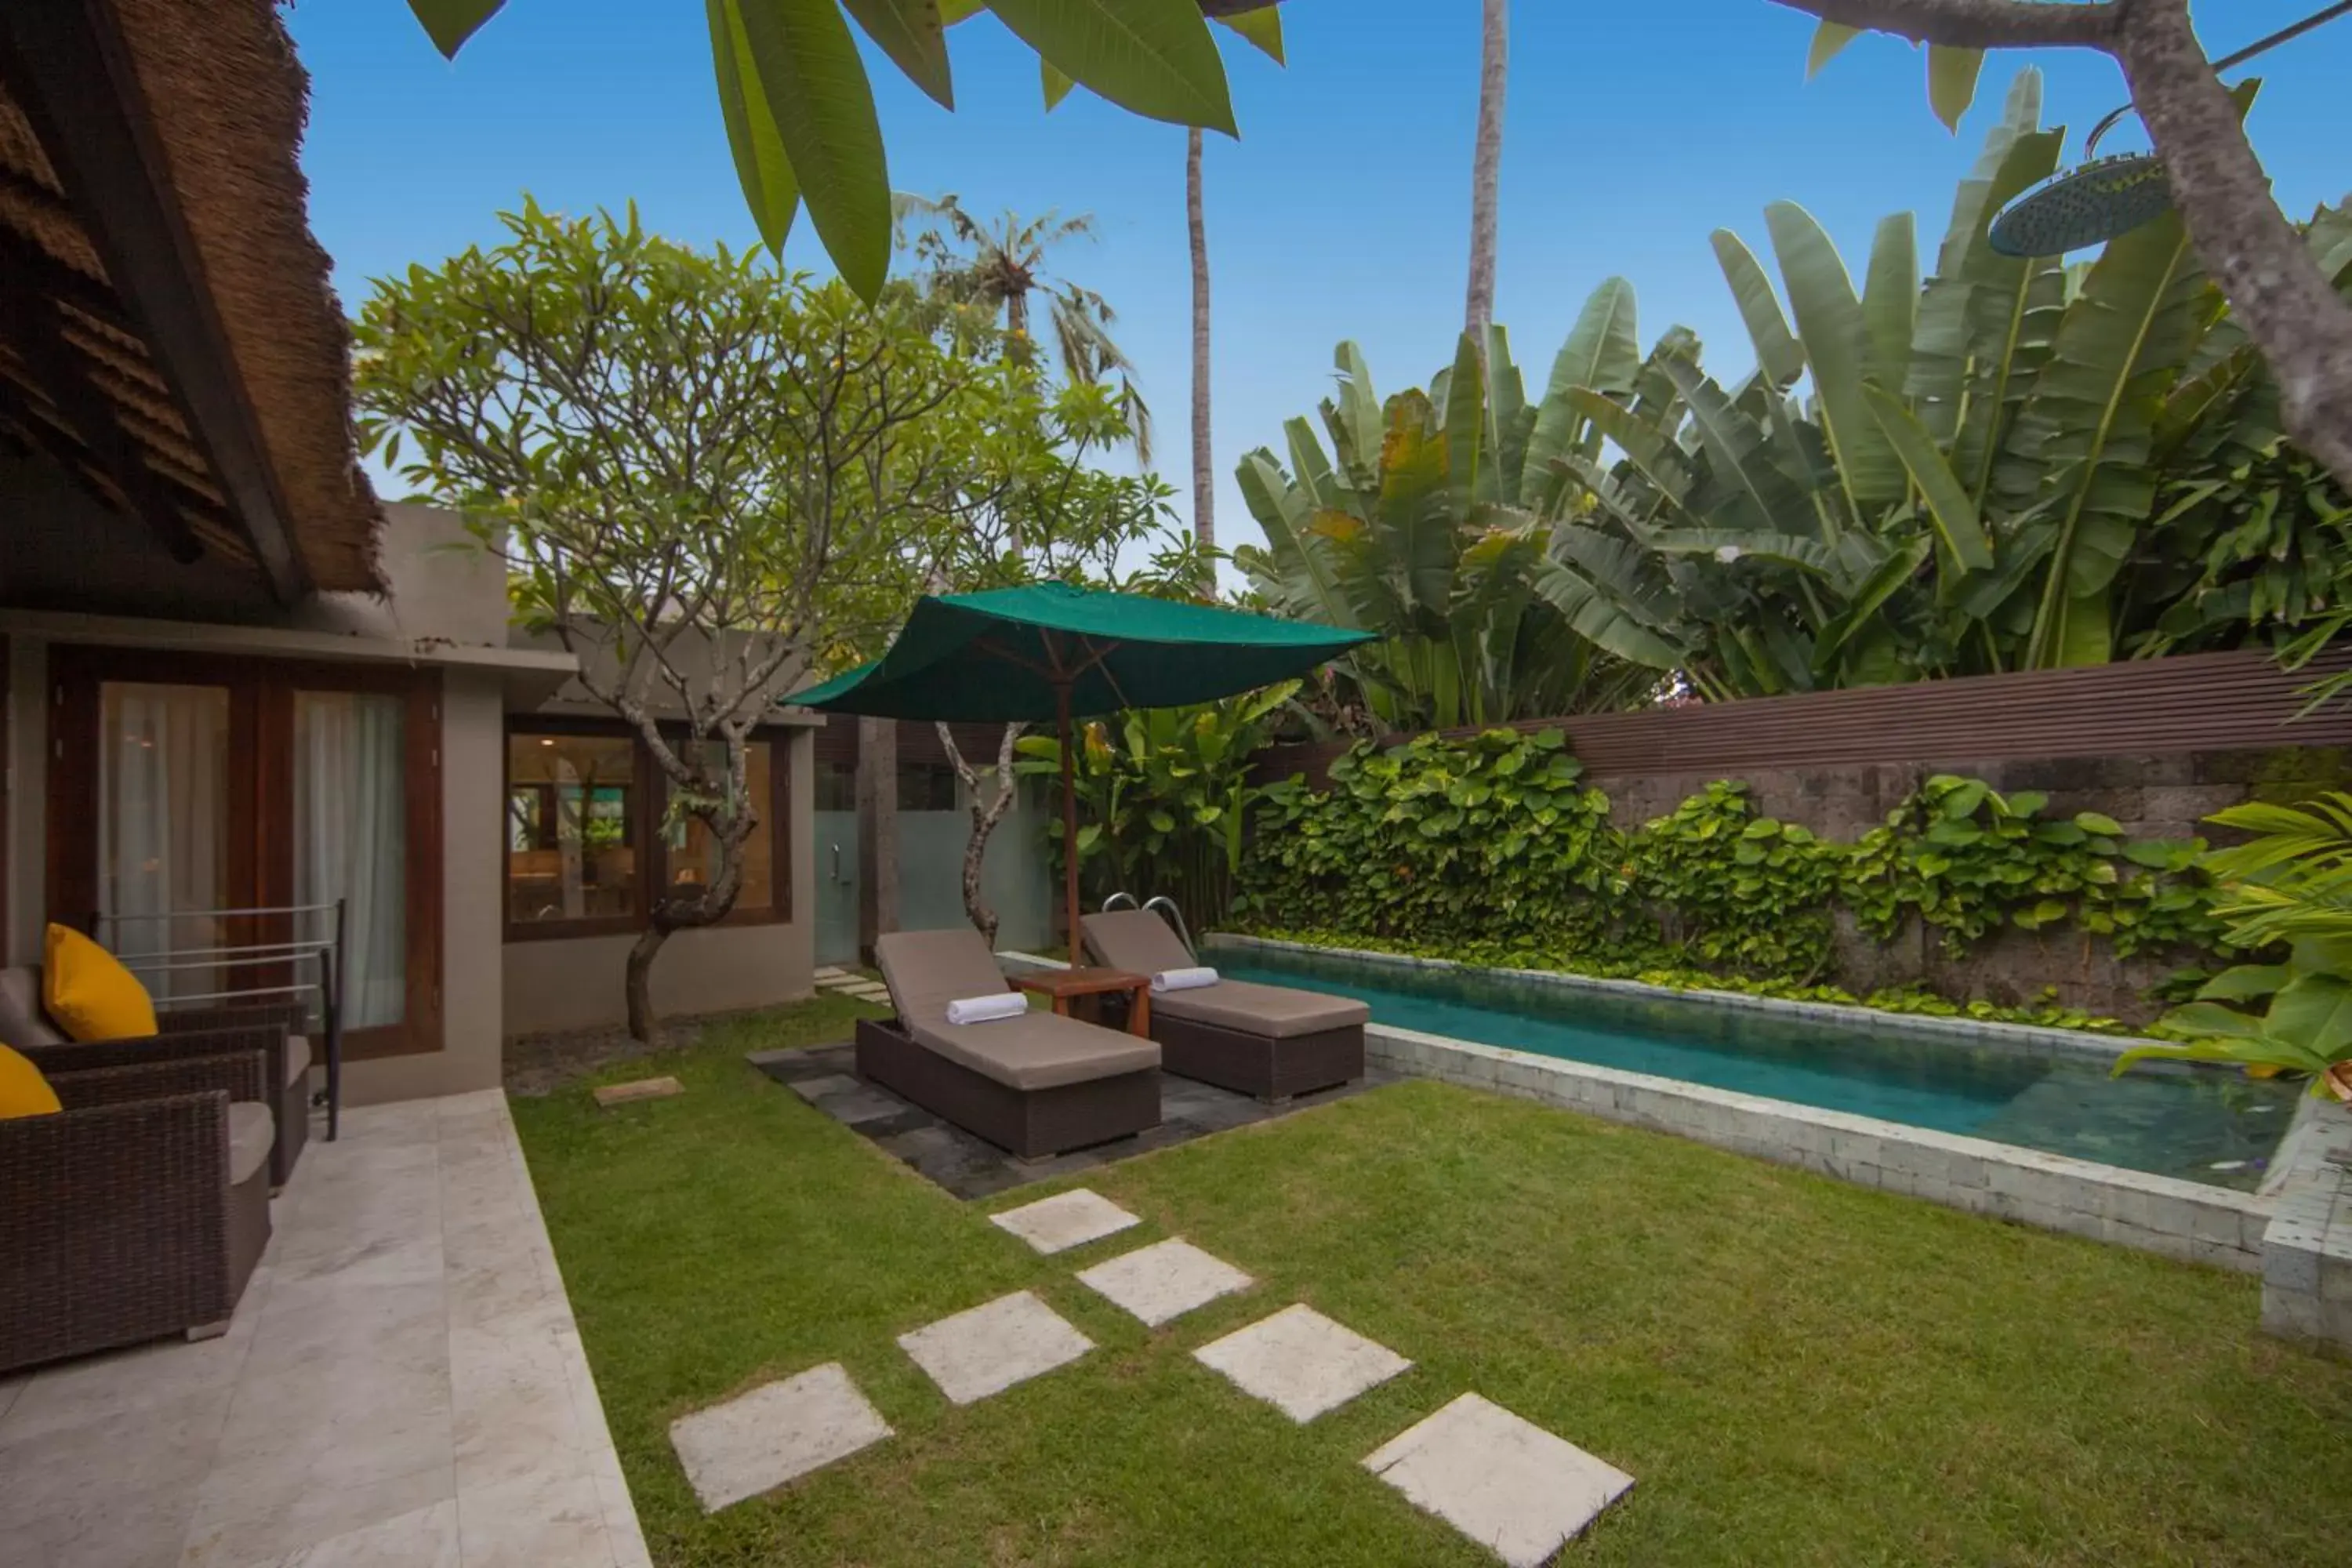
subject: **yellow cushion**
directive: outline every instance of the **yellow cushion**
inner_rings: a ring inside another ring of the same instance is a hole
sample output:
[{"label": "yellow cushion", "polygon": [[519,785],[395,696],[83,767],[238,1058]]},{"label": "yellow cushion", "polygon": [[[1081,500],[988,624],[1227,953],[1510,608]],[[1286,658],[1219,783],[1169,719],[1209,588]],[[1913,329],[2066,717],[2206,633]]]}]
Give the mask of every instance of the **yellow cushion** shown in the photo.
[{"label": "yellow cushion", "polygon": [[73,1039],[79,1042],[153,1036],[158,1030],[152,997],[142,984],[110,953],[89,938],[67,927],[51,922],[46,929],[43,982],[44,1007],[54,1022]]},{"label": "yellow cushion", "polygon": [[0,1120],[58,1113],[62,1110],[59,1100],[38,1068],[23,1056],[6,1045],[0,1045]]}]

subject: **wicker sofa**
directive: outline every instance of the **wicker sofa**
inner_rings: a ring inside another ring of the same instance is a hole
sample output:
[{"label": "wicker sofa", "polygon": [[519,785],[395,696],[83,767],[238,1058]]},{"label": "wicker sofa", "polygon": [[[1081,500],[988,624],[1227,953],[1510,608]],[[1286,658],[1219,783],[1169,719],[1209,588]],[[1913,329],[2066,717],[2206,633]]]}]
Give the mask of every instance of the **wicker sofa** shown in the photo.
[{"label": "wicker sofa", "polygon": [[[223,1030],[263,1032],[268,1038],[251,1041],[268,1053],[277,1127],[271,1158],[270,1186],[278,1189],[289,1182],[308,1137],[310,1116],[310,1068],[313,1058],[306,1030],[307,1009],[298,1005],[263,1005],[158,1013],[159,1040],[213,1036]],[[84,1058],[84,1066],[110,1065],[136,1058],[124,1051],[146,1044],[141,1041],[106,1041],[77,1046],[51,1020],[44,1010],[42,968],[36,964],[0,968],[0,1041],[20,1049],[59,1047],[89,1049],[103,1044],[111,1053],[105,1061]]]},{"label": "wicker sofa", "polygon": [[93,1065],[86,1054],[107,1047],[36,1047],[24,1053],[45,1071],[63,1107],[61,1112],[0,1121],[0,1373],[179,1332],[197,1339],[223,1331],[269,1238],[269,1150],[275,1140],[267,1053],[205,1039],[206,1054],[180,1054],[178,1042],[135,1064]]}]

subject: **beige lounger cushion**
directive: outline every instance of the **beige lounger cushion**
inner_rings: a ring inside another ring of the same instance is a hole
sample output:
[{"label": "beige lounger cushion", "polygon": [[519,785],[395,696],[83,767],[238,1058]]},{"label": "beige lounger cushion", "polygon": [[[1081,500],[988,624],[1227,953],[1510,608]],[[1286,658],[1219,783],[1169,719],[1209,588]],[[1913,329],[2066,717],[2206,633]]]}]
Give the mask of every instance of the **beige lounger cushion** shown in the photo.
[{"label": "beige lounger cushion", "polygon": [[1312,992],[1234,980],[1222,980],[1211,986],[1153,994],[1150,1005],[1156,1015],[1218,1026],[1239,1033],[1279,1039],[1364,1024],[1370,1020],[1370,1006],[1360,1001]]},{"label": "beige lounger cushion", "polygon": [[1033,1010],[1024,1016],[977,1025],[912,1024],[913,1038],[944,1057],[1012,1088],[1026,1091],[1061,1087],[1135,1072],[1156,1070],[1160,1065],[1160,1049],[1155,1042],[1045,1011]]},{"label": "beige lounger cushion", "polygon": [[[1285,1038],[1368,1023],[1370,1009],[1361,1002],[1308,991],[1222,979],[1211,986],[1153,994],[1150,1005],[1160,1015],[1270,1038]],[[1138,909],[1082,916],[1082,937],[1088,948],[1107,964],[1140,974],[1192,966],[1195,962],[1171,927],[1156,912]]]},{"label": "beige lounger cushion", "polygon": [[876,953],[901,1020],[914,1039],[948,1058],[1018,1090],[1044,1089],[1159,1068],[1160,1050],[1154,1042],[1036,1009],[1017,1018],[959,1026],[945,1022],[949,1001],[1006,990],[1008,984],[976,931],[953,931],[891,933],[877,940]]},{"label": "beige lounger cushion", "polygon": [[275,1124],[270,1107],[258,1101],[236,1101],[227,1108],[229,1182],[232,1186],[241,1185],[266,1166],[275,1140]]},{"label": "beige lounger cushion", "polygon": [[1124,910],[1081,916],[1081,941],[1107,966],[1138,974],[1150,975],[1166,971],[1194,966],[1199,961],[1188,952],[1181,939],[1160,915],[1150,910]]}]

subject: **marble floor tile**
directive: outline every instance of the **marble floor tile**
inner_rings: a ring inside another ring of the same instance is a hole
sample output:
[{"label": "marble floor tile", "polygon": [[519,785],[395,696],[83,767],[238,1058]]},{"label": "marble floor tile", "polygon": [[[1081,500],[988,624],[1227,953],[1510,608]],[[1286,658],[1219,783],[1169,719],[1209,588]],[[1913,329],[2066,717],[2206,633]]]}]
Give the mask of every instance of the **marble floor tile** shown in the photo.
[{"label": "marble floor tile", "polygon": [[1078,1359],[1093,1349],[1093,1342],[1030,1291],[1020,1291],[899,1336],[898,1342],[955,1405],[971,1404]]},{"label": "marble floor tile", "polygon": [[267,1568],[461,1568],[457,1500],[447,1499],[304,1547],[273,1560]]},{"label": "marble floor tile", "polygon": [[1367,1457],[1363,1465],[1421,1509],[1444,1520],[1514,1568],[1539,1568],[1635,1483],[1632,1476],[1475,1394],[1465,1394]]},{"label": "marble floor tile", "polygon": [[528,1563],[532,1568],[649,1568],[649,1560],[502,1094],[491,1091],[446,1100],[354,1110],[338,1143],[313,1142],[271,1211],[275,1235],[226,1335],[194,1344],[176,1340],[71,1362],[0,1383],[0,1561],[67,1568],[461,1568],[461,1563]]},{"label": "marble floor tile", "polygon": [[306,1491],[267,1511],[254,1512],[238,1499],[200,1500],[188,1529],[181,1561],[182,1568],[251,1568],[341,1535],[349,1534],[454,1498],[453,1468],[446,1464],[406,1475],[379,1476],[360,1483]]},{"label": "marble floor tile", "polygon": [[1090,1190],[1078,1188],[990,1215],[992,1224],[1021,1237],[1040,1253],[1051,1255],[1109,1236],[1140,1223],[1138,1217]]},{"label": "marble floor tile", "polygon": [[1223,1296],[1244,1289],[1255,1283],[1250,1276],[1185,1241],[1171,1238],[1127,1253],[1079,1272],[1076,1279],[1148,1325],[1157,1327]]},{"label": "marble floor tile", "polygon": [[1196,1350],[1194,1358],[1229,1379],[1244,1391],[1276,1406],[1302,1425],[1411,1368],[1412,1362],[1299,1303]]},{"label": "marble floor tile", "polygon": [[614,1568],[616,1552],[592,1477],[566,1471],[534,1475],[461,1492],[457,1499],[461,1561],[467,1568]]}]

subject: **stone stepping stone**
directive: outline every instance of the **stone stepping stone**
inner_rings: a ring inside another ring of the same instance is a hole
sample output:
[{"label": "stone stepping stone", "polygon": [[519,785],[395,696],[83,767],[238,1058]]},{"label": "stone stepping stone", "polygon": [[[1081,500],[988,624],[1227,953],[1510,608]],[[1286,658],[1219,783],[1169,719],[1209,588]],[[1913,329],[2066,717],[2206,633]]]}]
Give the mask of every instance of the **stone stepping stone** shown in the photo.
[{"label": "stone stepping stone", "polygon": [[1412,1363],[1302,1304],[1296,1304],[1194,1351],[1194,1359],[1222,1374],[1248,1394],[1273,1405],[1302,1425],[1408,1370]]},{"label": "stone stepping stone", "polygon": [[1136,1216],[1088,1189],[1079,1188],[991,1215],[992,1223],[1024,1239],[1040,1254],[1055,1254],[1116,1233],[1141,1223]]},{"label": "stone stepping stone", "polygon": [[1094,1348],[1092,1342],[1030,1291],[1013,1293],[900,1336],[898,1342],[955,1405],[970,1405],[1076,1360]]},{"label": "stone stepping stone", "polygon": [[830,1074],[815,1078],[795,1080],[790,1086],[794,1093],[813,1104],[829,1096],[854,1092],[865,1087],[856,1078],[846,1074]]},{"label": "stone stepping stone", "polygon": [[592,1091],[595,1101],[602,1109],[644,1100],[674,1097],[683,1093],[682,1084],[673,1076],[664,1076],[656,1078],[598,1087]]},{"label": "stone stepping stone", "polygon": [[1475,1394],[1465,1394],[1367,1457],[1363,1465],[1420,1509],[1434,1515],[1495,1552],[1510,1568],[1539,1568],[1635,1482],[1633,1477]]},{"label": "stone stepping stone", "polygon": [[669,1427],[672,1445],[706,1513],[772,1489],[891,1436],[892,1431],[839,1363],[827,1363],[677,1420]]},{"label": "stone stepping stone", "polygon": [[1077,1279],[1148,1325],[1157,1327],[1223,1296],[1246,1289],[1255,1282],[1250,1276],[1185,1241],[1171,1238],[1120,1256],[1077,1273]]},{"label": "stone stepping stone", "polygon": [[813,978],[819,984],[856,977],[838,966],[827,965],[814,968],[812,972]]}]

